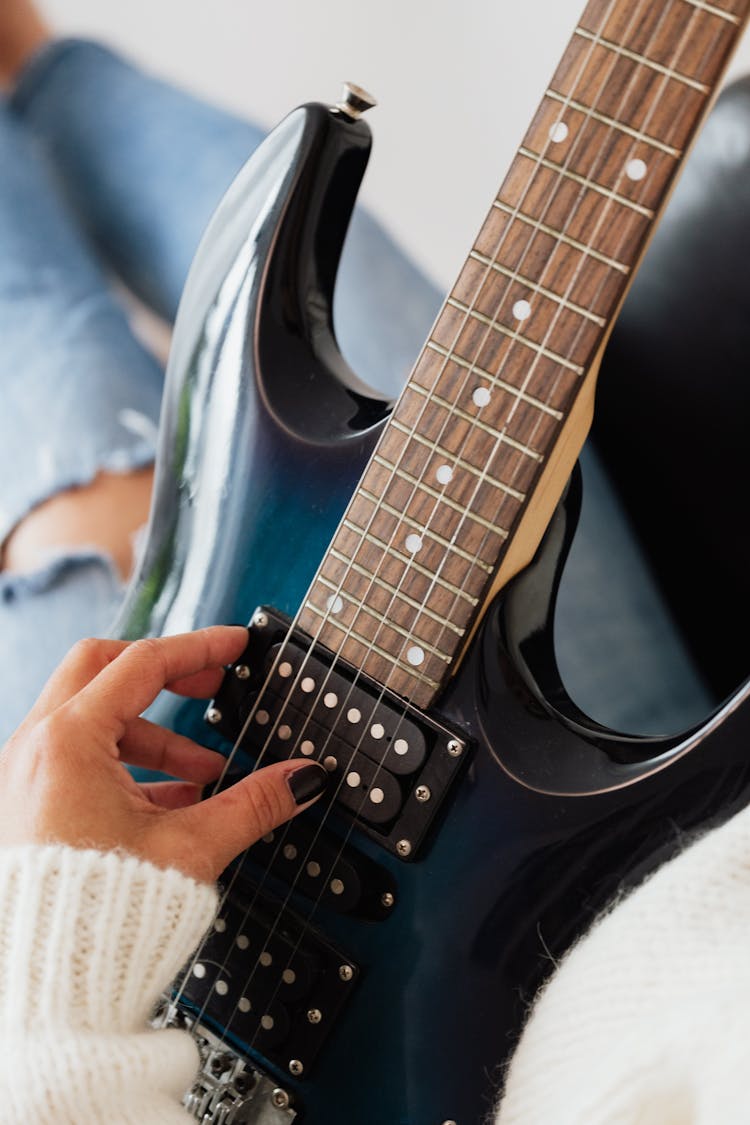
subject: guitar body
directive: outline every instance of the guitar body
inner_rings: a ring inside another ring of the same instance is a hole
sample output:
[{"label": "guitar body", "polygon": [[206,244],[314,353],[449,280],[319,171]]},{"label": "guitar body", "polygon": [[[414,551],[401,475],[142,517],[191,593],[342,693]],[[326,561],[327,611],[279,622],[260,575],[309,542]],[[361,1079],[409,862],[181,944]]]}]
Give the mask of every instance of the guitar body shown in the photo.
[{"label": "guitar body", "polygon": [[[292,907],[359,969],[355,989],[310,1071],[296,1077],[229,1029],[228,1043],[257,1063],[292,1099],[290,1111],[259,1102],[236,1121],[275,1123],[299,1118],[314,1125],[477,1125],[489,1113],[528,1003],[552,966],[619,888],[640,878],[676,848],[683,833],[728,816],[750,797],[748,683],[698,730],[670,739],[629,738],[600,727],[575,708],[558,677],[552,643],[554,598],[577,515],[579,484],[574,477],[532,565],[497,598],[433,714],[468,741],[460,771],[442,803],[425,844],[408,861],[387,850],[338,811],[331,819],[333,830],[392,879],[395,900],[388,916],[375,921],[342,915],[293,892]],[[365,124],[319,106],[298,109],[272,134],[234,184],[203,240],[180,309],[167,385],[154,504],[147,546],[117,627],[128,637],[190,629],[219,621],[248,621],[259,604],[294,616],[388,415],[387,406],[356,379],[337,351],[330,312],[337,262],[370,145]],[[155,709],[156,718],[227,753],[232,747],[205,723],[202,706],[164,698]]]}]

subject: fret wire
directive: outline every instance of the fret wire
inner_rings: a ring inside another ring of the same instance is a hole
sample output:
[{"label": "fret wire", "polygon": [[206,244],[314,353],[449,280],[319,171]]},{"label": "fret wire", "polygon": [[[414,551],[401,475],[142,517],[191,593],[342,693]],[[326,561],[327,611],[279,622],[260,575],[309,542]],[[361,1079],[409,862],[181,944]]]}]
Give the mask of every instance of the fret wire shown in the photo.
[{"label": "fret wire", "polygon": [[637,141],[653,147],[673,158],[678,159],[682,156],[682,151],[639,130],[615,119],[571,98],[568,98],[549,87],[545,93],[545,97],[565,105],[606,126],[617,130]]},{"label": "fret wire", "polygon": [[518,150],[519,154],[534,161],[540,166],[557,173],[572,181],[638,213],[650,221],[654,218],[655,213],[652,209],[637,203],[618,193],[601,185],[596,182],[544,157],[525,146],[521,146]]},{"label": "fret wire", "polygon": [[[424,346],[440,355],[471,371],[476,373],[489,381],[493,387],[497,387],[518,400],[522,401],[559,421],[564,417],[562,413],[536,398],[526,393],[492,374],[480,365],[467,360],[458,354],[446,348],[429,338]],[[521,337],[513,337],[513,339],[524,339]]]},{"label": "fret wire", "polygon": [[[436,574],[427,567],[417,562],[413,555],[405,554],[372,533],[367,531],[348,518],[344,518],[341,525],[362,536],[362,538],[383,551],[386,557],[394,558],[424,576],[438,583],[455,595],[460,592],[460,587]],[[492,569],[488,567],[490,574]]]},{"label": "fret wire", "polygon": [[557,294],[553,291],[507,267],[473,248],[469,253],[469,257],[528,288],[544,297],[554,301],[561,306],[602,327],[606,326],[606,320],[577,304]]},{"label": "fret wire", "polygon": [[[555,241],[564,243],[574,248],[583,254],[595,259],[625,275],[630,274],[630,267],[565,234],[557,230],[553,227],[520,211],[515,210],[501,200],[495,200],[492,205],[505,213],[513,214],[515,218],[551,236]],[[607,322],[601,318],[596,318],[602,326]]]},{"label": "fret wire", "polygon": [[[408,389],[429,398],[456,416],[471,423],[484,432],[488,433],[499,441],[510,446],[531,459],[541,463],[543,459],[543,455],[491,426],[477,417],[471,415],[456,404],[452,404],[434,391],[430,391],[418,384],[409,384]],[[442,493],[437,495],[443,500]]]},{"label": "fret wire", "polygon": [[452,663],[452,657],[415,634],[414,629],[410,630],[405,629],[394,621],[386,617],[366,603],[360,601],[344,590],[343,596],[352,607],[359,613],[366,613],[393,630],[408,640],[414,640],[419,642],[420,646],[440,660],[447,664]]},{"label": "fret wire", "polygon": [[[364,488],[360,487],[358,491],[361,496],[401,522],[410,526],[419,531],[423,535],[427,535],[437,543],[472,564],[477,566],[488,574],[493,573],[494,568],[455,543],[451,542],[434,530],[427,528],[419,521],[401,512]],[[479,471],[467,465],[475,474]],[[418,439],[427,444],[427,439]],[[396,425],[395,419],[391,421]],[[405,427],[401,428],[407,432]]]},{"label": "fret wire", "polygon": [[624,46],[598,36],[579,26],[575,30],[573,34],[588,41],[593,42],[614,53],[675,81],[680,82],[705,95],[711,93],[711,87],[678,72],[671,68],[649,59]]},{"label": "fret wire", "polygon": [[525,346],[531,350],[574,372],[578,375],[584,375],[585,368],[575,363],[556,352],[522,336],[518,336],[515,332],[497,321],[493,320],[478,310],[465,304],[450,295],[446,300],[446,304],[471,317],[481,323],[503,335]]},{"label": "fret wire", "polygon": [[[450,629],[459,637],[463,637],[466,631],[464,628],[457,626],[432,610],[427,605],[423,605],[379,576],[371,574],[367,569],[339,551],[334,547],[330,547],[328,554],[337,561],[341,562],[360,576],[370,579],[376,584],[393,595],[401,599],[421,613],[430,617],[439,624]],[[322,573],[318,575],[318,580],[326,582],[330,588],[338,593],[344,589],[343,585],[336,586],[332,581],[326,580]]]},{"label": "fret wire", "polygon": [[[452,461],[453,465],[457,465],[465,472],[471,472],[472,476],[480,477],[495,488],[501,488],[508,496],[512,496],[523,503],[526,495],[495,477],[491,477],[484,469],[479,469],[469,461],[465,460],[456,453],[451,453],[441,450],[445,457]],[[412,433],[407,426],[396,418],[391,418],[391,425],[400,433],[408,434],[409,438],[426,447],[436,452],[435,443],[428,438],[423,438],[422,434]],[[395,508],[393,513],[400,515]],[[437,539],[442,538],[438,534]]]},{"label": "fret wire", "polygon": [[326,625],[333,626],[345,634],[346,640],[353,639],[364,647],[369,654],[373,652],[400,670],[407,673],[422,682],[435,689],[439,688],[440,684],[425,675],[412,666],[405,663],[399,658],[383,649],[370,639],[365,638],[350,626],[345,627],[334,618],[329,616],[318,608],[308,599],[304,605],[318,616],[324,619]]},{"label": "fret wire", "polygon": [[[441,627],[450,629],[457,637],[464,637],[466,630],[455,625],[426,606],[421,604],[385,581],[376,578],[376,583],[384,589],[400,598],[412,608],[416,609],[419,615],[428,617]],[[321,573],[318,577],[318,581],[337,594],[345,596],[350,602],[367,608],[368,612],[372,612],[368,606],[354,595],[325,576]],[[358,573],[369,578],[373,577],[364,568],[354,564],[352,568]]]},{"label": "fret wire", "polygon": [[687,4],[723,19],[737,26],[741,25],[742,19],[735,14],[727,12],[703,0],[682,0]]},{"label": "fret wire", "polygon": [[372,456],[374,462],[382,466],[434,498],[444,503],[454,511],[473,520],[496,534],[503,539],[507,538],[508,532],[504,529],[491,523],[490,521],[458,504],[403,469],[392,463],[378,453]]}]

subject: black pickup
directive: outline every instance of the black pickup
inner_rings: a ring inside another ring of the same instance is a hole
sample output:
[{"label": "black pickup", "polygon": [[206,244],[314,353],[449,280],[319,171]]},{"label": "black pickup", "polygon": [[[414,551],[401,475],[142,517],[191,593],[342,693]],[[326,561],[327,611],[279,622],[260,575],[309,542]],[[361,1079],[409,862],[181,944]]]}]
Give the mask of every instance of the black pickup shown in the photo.
[{"label": "black pickup", "polygon": [[414,859],[468,753],[464,739],[415,709],[297,629],[292,631],[290,620],[263,606],[252,617],[247,649],[225,677],[221,689],[206,711],[206,720],[236,747],[255,761],[270,762],[292,757],[308,757],[322,762],[335,779],[331,787],[338,809],[353,818],[363,830],[404,861]]}]

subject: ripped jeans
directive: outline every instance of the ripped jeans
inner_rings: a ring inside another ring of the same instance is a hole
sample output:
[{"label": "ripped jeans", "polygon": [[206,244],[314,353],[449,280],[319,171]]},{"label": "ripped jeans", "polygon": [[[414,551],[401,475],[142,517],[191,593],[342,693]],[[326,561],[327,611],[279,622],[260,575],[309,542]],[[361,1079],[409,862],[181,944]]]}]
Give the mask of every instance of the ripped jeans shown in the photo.
[{"label": "ripped jeans", "polygon": [[[189,263],[212,210],[262,136],[260,129],[152,78],[97,44],[71,40],[49,45],[26,67],[11,98],[0,107],[0,521],[1,542],[34,506],[57,493],[92,480],[99,470],[128,471],[153,461],[163,378],[162,366],[136,338],[111,282],[116,279],[168,322],[173,319]],[[563,585],[556,629],[561,666],[572,695],[596,717],[631,730],[670,731],[707,711],[708,698],[682,647],[594,454],[584,455],[585,500],[582,521]],[[111,558],[93,548],[54,552],[40,571],[23,575],[0,573],[0,745],[24,716],[50,672],[77,638],[107,633],[124,592]],[[403,380],[439,307],[439,294],[371,217],[358,210],[346,246],[336,298],[336,324],[343,351],[359,375],[392,394]]]}]

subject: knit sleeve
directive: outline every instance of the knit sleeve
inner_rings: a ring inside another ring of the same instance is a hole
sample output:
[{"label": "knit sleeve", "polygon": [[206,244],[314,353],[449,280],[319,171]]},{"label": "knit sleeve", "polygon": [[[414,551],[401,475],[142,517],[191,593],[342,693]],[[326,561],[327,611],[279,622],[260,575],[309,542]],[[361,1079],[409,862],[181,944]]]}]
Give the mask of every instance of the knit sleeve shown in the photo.
[{"label": "knit sleeve", "polygon": [[79,850],[61,846],[0,848],[0,1120],[39,1125],[182,1125],[191,1120],[179,1104],[196,1071],[198,1059],[192,1040],[183,1031],[148,1029],[147,1020],[159,996],[180,969],[210,923],[216,907],[216,891],[173,870],[162,870],[128,855]]},{"label": "knit sleeve", "polygon": [[564,960],[536,1002],[510,1068],[496,1125],[582,1125],[743,1125],[749,1120],[747,1078],[750,1050],[750,808],[686,849],[601,919]]}]

